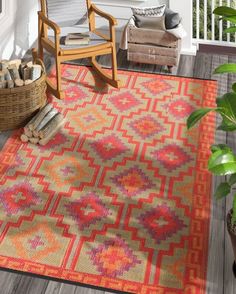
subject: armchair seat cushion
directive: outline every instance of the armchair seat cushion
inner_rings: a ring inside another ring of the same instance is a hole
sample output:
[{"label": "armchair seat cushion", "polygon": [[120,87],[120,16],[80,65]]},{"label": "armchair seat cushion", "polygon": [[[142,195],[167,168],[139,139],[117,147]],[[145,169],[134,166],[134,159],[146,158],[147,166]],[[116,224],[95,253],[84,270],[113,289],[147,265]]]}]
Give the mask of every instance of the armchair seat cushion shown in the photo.
[{"label": "armchair seat cushion", "polygon": [[154,30],[148,29],[138,28],[134,26],[130,26],[128,29],[128,43],[149,44],[160,46],[175,47],[177,47],[178,42],[178,38],[172,34],[166,31],[160,30]]}]

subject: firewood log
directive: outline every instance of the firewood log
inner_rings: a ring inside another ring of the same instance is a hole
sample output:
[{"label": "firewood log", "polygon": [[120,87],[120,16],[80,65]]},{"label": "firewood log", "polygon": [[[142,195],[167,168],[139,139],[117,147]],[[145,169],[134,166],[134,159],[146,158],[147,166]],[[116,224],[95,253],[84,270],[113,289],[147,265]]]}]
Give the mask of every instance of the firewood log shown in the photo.
[{"label": "firewood log", "polygon": [[28,135],[27,137],[25,134],[22,134],[20,138],[22,142],[26,143],[27,142],[29,141]]},{"label": "firewood log", "polygon": [[41,77],[42,67],[40,65],[36,64],[34,64],[31,68],[31,72],[30,79],[34,81],[40,78]]},{"label": "firewood log", "polygon": [[0,89],[2,89],[6,88],[7,84],[7,81],[3,81],[1,82],[0,83]]},{"label": "firewood log", "polygon": [[2,71],[6,69],[7,69],[8,65],[8,60],[1,60],[0,63],[0,68]]},{"label": "firewood log", "polygon": [[26,79],[24,82],[25,85],[28,85],[32,83],[33,81],[30,79]]},{"label": "firewood log", "polygon": [[20,79],[20,75],[18,70],[16,66],[17,65],[11,64],[13,65],[8,66],[8,70],[10,73],[12,80],[15,80]]},{"label": "firewood log", "polygon": [[34,137],[33,136],[32,130],[31,132],[27,126],[26,125],[23,129],[25,135],[30,138],[30,137]]},{"label": "firewood log", "polygon": [[58,110],[54,108],[52,108],[44,117],[37,127],[33,131],[33,136],[35,137],[39,137],[40,132],[43,131],[47,124],[58,114]]},{"label": "firewood log", "polygon": [[14,82],[16,87],[19,87],[24,86],[24,81],[21,79],[15,79]]},{"label": "firewood log", "polygon": [[48,137],[48,136],[57,126],[63,119],[64,118],[62,114],[61,113],[57,113],[48,123],[46,126],[39,131],[39,137],[42,139],[46,137]]},{"label": "firewood log", "polygon": [[46,137],[40,140],[39,139],[39,143],[41,146],[45,146],[56,134],[61,128],[65,123],[66,121],[64,118],[51,133]]},{"label": "firewood log", "polygon": [[26,63],[27,68],[28,67],[32,67],[33,66],[33,62],[31,61],[30,61]]},{"label": "firewood log", "polygon": [[25,69],[27,65],[27,61],[26,63],[25,61],[21,63],[19,67],[19,72],[22,79],[24,80],[24,69]]},{"label": "firewood log", "polygon": [[0,82],[3,82],[5,79],[5,75],[4,71],[0,71]]},{"label": "firewood log", "polygon": [[29,140],[32,144],[36,145],[39,141],[39,138],[37,138],[31,137],[33,138],[29,138]]},{"label": "firewood log", "polygon": [[29,80],[31,77],[31,67],[25,67],[23,70],[23,78],[24,82],[25,80]]},{"label": "firewood log", "polygon": [[44,117],[53,107],[54,106],[50,103],[48,104],[46,104],[36,115],[36,116],[35,120],[31,123],[29,123],[29,126],[28,126],[31,131],[35,130],[40,123]]},{"label": "firewood log", "polygon": [[5,80],[9,81],[7,80],[12,80],[10,73],[8,69],[5,69],[3,70],[5,75],[4,78],[5,76]]},{"label": "firewood log", "polygon": [[15,60],[10,60],[8,63],[8,67],[12,65],[15,65],[17,68],[18,70],[22,61],[20,60],[22,59],[13,59]]},{"label": "firewood log", "polygon": [[10,80],[8,80],[7,83],[7,88],[14,88],[14,81]]}]

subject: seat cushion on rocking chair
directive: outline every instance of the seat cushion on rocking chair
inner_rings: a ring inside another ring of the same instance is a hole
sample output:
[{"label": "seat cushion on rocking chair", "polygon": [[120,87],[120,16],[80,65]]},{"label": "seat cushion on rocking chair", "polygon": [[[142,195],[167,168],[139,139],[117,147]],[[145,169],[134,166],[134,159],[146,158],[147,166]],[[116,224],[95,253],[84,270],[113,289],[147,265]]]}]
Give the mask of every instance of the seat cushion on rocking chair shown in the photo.
[{"label": "seat cushion on rocking chair", "polygon": [[[83,44],[79,45],[77,44],[69,45],[65,45],[65,41],[66,35],[61,35],[60,42],[60,48],[63,50],[75,49],[84,48],[92,46],[94,46],[107,43],[107,40],[106,40],[98,35],[92,32],[89,32],[90,37],[88,38],[90,39],[89,44]],[[53,42],[54,42],[54,38],[53,36],[49,36],[49,39]]]}]

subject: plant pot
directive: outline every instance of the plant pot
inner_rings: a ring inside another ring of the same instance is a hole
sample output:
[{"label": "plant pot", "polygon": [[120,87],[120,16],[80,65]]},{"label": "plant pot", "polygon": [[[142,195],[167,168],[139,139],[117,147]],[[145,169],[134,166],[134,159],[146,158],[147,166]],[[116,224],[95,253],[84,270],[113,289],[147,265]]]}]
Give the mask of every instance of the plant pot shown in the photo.
[{"label": "plant pot", "polygon": [[227,217],[227,226],[228,232],[230,236],[231,241],[234,254],[234,255],[233,272],[236,279],[236,225],[232,225],[232,215],[233,211],[232,209],[228,212]]}]

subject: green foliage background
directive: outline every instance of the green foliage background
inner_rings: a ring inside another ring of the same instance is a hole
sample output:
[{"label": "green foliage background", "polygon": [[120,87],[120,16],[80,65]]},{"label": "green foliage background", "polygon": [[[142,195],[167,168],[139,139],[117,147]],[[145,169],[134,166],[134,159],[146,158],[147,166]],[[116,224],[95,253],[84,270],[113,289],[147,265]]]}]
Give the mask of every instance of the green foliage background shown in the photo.
[{"label": "green foliage background", "polygon": [[[212,26],[211,21],[213,16],[212,13],[212,0],[207,0],[207,39],[210,40],[212,39]],[[200,21],[199,19],[200,27],[199,38],[204,40],[204,0],[199,0],[200,4],[199,15],[200,13]],[[196,0],[193,0],[193,37],[197,39],[197,32],[196,19],[197,19],[196,15],[197,11],[196,4]],[[220,18],[217,16],[215,16],[215,40],[220,40],[219,35],[219,24]],[[232,0],[230,2],[230,6],[234,8],[236,7],[236,1]],[[219,0],[215,0],[215,8],[221,5]],[[227,28],[227,22],[223,20],[223,30]],[[223,32],[223,41],[227,41],[227,34]],[[229,39],[233,42],[235,41],[235,37],[232,33]],[[228,6],[227,4],[227,0],[222,0],[222,6]]]}]

